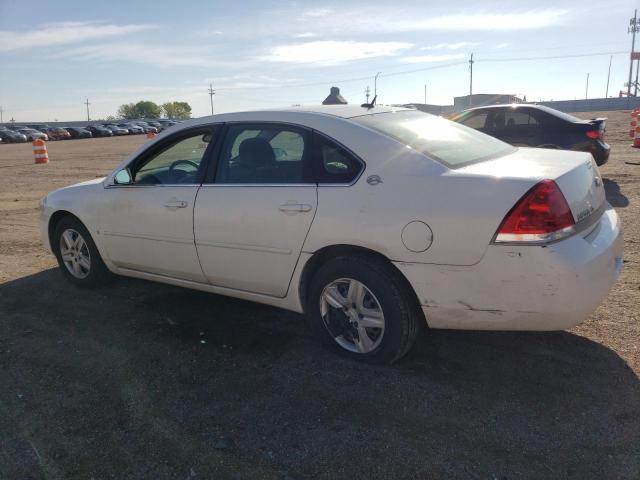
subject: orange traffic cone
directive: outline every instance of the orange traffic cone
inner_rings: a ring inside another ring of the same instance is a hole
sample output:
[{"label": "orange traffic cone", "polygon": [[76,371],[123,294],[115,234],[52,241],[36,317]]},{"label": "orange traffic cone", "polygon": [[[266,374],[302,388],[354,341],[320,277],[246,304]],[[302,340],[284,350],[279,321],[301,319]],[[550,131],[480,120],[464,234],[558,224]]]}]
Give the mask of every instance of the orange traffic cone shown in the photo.
[{"label": "orange traffic cone", "polygon": [[640,126],[636,126],[634,130],[634,137],[632,147],[636,148],[640,148]]},{"label": "orange traffic cone", "polygon": [[49,159],[48,155],[45,141],[40,139],[35,139],[32,143],[34,151],[35,164],[44,164],[49,163]]},{"label": "orange traffic cone", "polygon": [[632,138],[636,137],[635,136],[635,129],[637,125],[638,118],[640,115],[640,108],[636,108],[632,110],[631,115],[630,127],[629,136]]},{"label": "orange traffic cone", "polygon": [[152,139],[156,137],[156,134],[153,132],[148,132],[146,135],[148,139]]}]

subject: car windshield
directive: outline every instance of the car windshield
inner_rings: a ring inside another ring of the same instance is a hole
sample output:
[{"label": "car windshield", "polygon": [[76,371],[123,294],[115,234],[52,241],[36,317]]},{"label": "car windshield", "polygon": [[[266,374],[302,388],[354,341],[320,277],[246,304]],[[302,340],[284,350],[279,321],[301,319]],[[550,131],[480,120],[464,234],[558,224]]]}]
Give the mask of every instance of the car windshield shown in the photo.
[{"label": "car windshield", "polygon": [[433,115],[418,111],[399,111],[355,117],[352,120],[386,135],[442,163],[451,168],[458,168],[462,166],[500,156],[514,151],[514,147],[497,139],[454,122]]}]

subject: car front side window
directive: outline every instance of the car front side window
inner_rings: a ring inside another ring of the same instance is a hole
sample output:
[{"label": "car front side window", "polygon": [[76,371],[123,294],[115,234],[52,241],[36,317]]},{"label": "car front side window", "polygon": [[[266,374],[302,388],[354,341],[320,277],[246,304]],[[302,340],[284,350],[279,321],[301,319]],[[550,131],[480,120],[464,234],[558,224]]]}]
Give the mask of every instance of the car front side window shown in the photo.
[{"label": "car front side window", "polygon": [[146,158],[135,167],[133,174],[133,185],[193,184],[197,182],[201,165],[211,138],[210,133],[203,131],[198,131],[182,137]]}]

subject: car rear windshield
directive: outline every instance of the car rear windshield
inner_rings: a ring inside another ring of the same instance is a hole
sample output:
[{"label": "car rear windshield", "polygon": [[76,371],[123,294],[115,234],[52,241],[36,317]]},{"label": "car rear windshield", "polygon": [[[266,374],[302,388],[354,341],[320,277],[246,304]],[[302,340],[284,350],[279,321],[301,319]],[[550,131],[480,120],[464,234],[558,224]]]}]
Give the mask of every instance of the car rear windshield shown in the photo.
[{"label": "car rear windshield", "polygon": [[514,147],[495,138],[454,122],[433,115],[418,111],[398,111],[355,117],[351,119],[356,122],[385,134],[406,145],[442,163],[451,168],[458,168],[463,166],[503,155],[514,151]]}]

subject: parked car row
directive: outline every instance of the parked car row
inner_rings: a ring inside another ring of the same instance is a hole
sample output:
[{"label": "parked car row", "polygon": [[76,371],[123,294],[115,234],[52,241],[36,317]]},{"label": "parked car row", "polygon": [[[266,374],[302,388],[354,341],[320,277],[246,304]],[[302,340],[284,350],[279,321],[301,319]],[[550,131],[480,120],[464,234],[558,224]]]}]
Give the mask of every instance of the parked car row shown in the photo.
[{"label": "parked car row", "polygon": [[178,123],[179,121],[163,119],[152,121],[135,120],[117,124],[113,123],[93,124],[82,127],[58,127],[41,124],[0,126],[0,143],[21,143],[33,141],[37,139],[47,140],[58,140],[75,139],[151,133],[157,133]]}]

